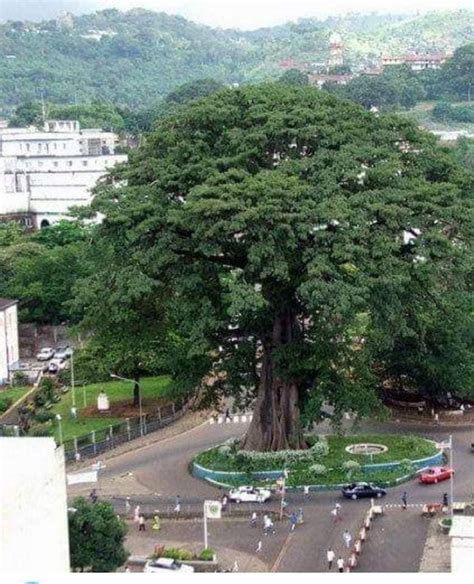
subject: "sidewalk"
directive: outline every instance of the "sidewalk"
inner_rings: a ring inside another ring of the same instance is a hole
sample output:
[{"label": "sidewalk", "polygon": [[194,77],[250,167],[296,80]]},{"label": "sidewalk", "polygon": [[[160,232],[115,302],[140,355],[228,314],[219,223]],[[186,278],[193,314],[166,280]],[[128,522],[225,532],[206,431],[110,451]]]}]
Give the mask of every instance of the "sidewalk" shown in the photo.
[{"label": "sidewalk", "polygon": [[443,533],[438,523],[440,517],[434,517],[429,524],[427,538],[420,564],[419,572],[438,572],[449,573],[451,570],[450,545],[450,539],[449,535]]}]

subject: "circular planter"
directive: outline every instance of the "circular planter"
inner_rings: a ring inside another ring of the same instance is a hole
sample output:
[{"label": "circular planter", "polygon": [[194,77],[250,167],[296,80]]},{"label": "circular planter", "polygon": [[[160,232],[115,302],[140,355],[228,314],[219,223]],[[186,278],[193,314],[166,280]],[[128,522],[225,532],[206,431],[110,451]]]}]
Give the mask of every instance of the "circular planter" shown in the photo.
[{"label": "circular planter", "polygon": [[438,524],[444,534],[448,535],[450,531],[452,523],[451,518],[450,518],[445,517],[440,520],[439,520]]}]

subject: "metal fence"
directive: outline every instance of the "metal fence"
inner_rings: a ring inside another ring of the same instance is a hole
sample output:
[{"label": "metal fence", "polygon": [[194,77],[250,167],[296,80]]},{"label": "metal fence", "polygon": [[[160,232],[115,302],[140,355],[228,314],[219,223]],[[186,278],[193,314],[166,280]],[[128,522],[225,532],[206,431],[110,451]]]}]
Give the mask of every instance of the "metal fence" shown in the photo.
[{"label": "metal fence", "polygon": [[128,418],[118,424],[112,424],[106,428],[76,437],[63,443],[66,461],[77,461],[97,456],[104,452],[115,448],[127,442],[144,436],[168,425],[183,416],[190,406],[190,402],[177,402],[158,408],[155,414],[144,414],[140,417]]}]

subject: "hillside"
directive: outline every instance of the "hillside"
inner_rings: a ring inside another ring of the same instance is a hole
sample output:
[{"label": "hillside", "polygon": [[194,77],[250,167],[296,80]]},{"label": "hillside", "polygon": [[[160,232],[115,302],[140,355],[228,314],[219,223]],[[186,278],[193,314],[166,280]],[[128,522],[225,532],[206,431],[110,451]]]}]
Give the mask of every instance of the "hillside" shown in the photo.
[{"label": "hillside", "polygon": [[336,30],[344,36],[348,60],[354,62],[386,52],[423,51],[456,47],[472,39],[474,12],[466,11],[428,14],[416,17],[369,15],[352,15],[320,21],[311,19],[251,32],[214,29],[188,21],[181,17],[137,9],[123,13],[117,10],[105,10],[94,14],[38,23],[10,22],[0,25],[0,110],[5,114],[21,101],[40,98],[41,94],[49,101],[60,103],[84,102],[95,98],[134,107],[151,105],[183,82],[199,78],[210,77],[225,83],[255,82],[277,76],[282,72],[277,62],[289,57],[302,62],[324,62],[327,57],[329,35]]}]

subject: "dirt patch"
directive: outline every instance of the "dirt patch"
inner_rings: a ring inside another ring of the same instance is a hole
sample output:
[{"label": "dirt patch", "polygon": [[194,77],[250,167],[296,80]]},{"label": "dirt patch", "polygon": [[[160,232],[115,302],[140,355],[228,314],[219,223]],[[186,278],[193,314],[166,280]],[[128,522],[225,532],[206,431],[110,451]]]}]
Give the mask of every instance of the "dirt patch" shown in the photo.
[{"label": "dirt patch", "polygon": [[[110,403],[110,408],[107,413],[99,412],[96,405],[89,406],[81,410],[81,416],[93,418],[106,418],[110,417],[123,418],[132,418],[139,415],[139,410],[138,406],[133,406],[132,399],[116,401]],[[142,410],[144,414],[155,415],[161,414],[164,417],[172,414],[173,405],[169,398],[148,398],[142,400]]]}]

